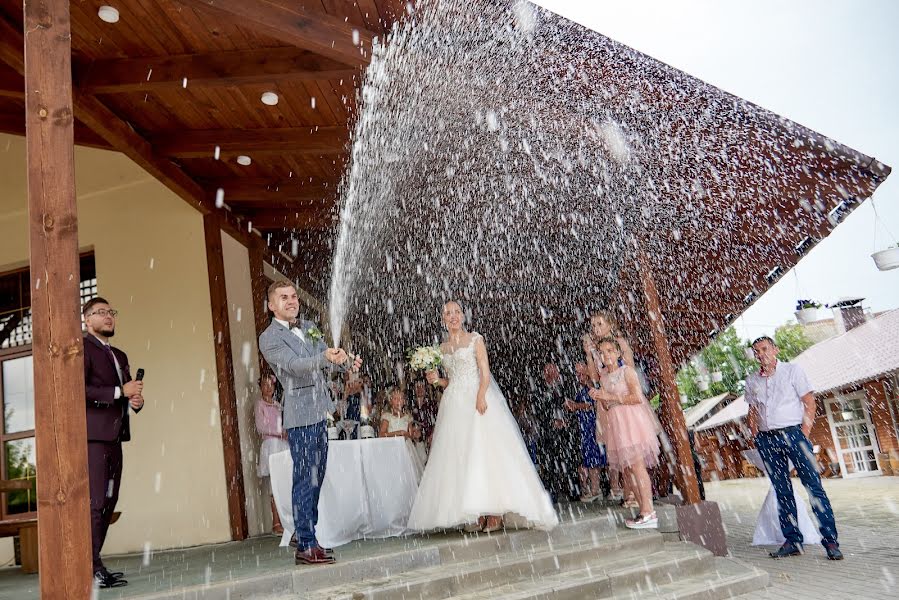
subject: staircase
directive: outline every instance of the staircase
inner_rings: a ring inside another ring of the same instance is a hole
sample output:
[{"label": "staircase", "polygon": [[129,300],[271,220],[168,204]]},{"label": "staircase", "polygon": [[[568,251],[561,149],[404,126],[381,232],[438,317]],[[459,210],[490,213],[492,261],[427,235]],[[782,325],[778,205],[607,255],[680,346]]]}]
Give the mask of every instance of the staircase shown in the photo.
[{"label": "staircase", "polygon": [[[352,563],[318,568],[314,578],[306,578],[297,573],[294,578],[294,591],[277,598],[318,598],[332,600],[419,600],[442,599],[473,600],[500,598],[511,600],[540,599],[560,600],[594,598],[613,599],[650,598],[705,599],[729,598],[767,586],[768,574],[733,559],[716,557],[701,547],[683,542],[668,542],[655,530],[631,531],[622,526],[616,513],[610,512],[605,515],[564,523],[552,532],[516,531],[501,535],[480,534],[452,539],[435,547],[436,564],[365,575],[359,578],[345,577],[354,571]],[[326,569],[335,569],[334,577],[322,577]],[[346,581],[339,585],[327,585],[328,579]]]},{"label": "staircase", "polygon": [[566,505],[562,523],[550,533],[530,530],[512,530],[499,534],[464,534],[453,532],[435,535],[357,542],[337,550],[337,564],[311,567],[290,567],[290,554],[279,550],[260,567],[261,556],[239,555],[236,561],[222,563],[229,574],[226,579],[199,585],[179,585],[178,570],[188,568],[188,562],[216,563],[215,555],[173,562],[168,570],[175,570],[175,579],[158,581],[152,594],[122,595],[135,600],[425,600],[442,599],[475,600],[499,598],[511,600],[542,599],[550,600],[585,599],[631,600],[639,598],[691,600],[713,600],[730,598],[766,587],[769,574],[730,558],[720,558],[693,544],[669,540],[671,535],[652,530],[632,531],[623,526],[624,511],[596,505]]}]

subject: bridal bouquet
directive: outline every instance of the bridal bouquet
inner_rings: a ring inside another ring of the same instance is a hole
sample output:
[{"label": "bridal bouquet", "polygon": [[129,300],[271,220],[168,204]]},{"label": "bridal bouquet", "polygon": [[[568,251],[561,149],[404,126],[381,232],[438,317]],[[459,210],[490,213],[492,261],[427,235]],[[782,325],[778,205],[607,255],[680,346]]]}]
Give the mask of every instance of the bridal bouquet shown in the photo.
[{"label": "bridal bouquet", "polygon": [[429,371],[437,369],[442,364],[442,354],[439,348],[435,346],[423,346],[408,351],[408,363],[411,369],[418,371]]}]

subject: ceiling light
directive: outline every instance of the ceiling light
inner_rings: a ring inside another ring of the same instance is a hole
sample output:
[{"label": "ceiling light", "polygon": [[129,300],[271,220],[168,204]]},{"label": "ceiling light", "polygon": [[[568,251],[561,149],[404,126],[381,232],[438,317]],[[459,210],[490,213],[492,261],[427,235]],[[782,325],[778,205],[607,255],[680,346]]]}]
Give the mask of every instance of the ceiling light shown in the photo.
[{"label": "ceiling light", "polygon": [[274,106],[278,104],[279,100],[278,96],[275,92],[267,91],[261,95],[261,102],[266,105],[270,106]]},{"label": "ceiling light", "polygon": [[119,20],[119,12],[116,8],[106,5],[102,5],[98,10],[98,15],[103,22],[112,23],[117,23]]},{"label": "ceiling light", "polygon": [[241,165],[244,166],[249,166],[252,162],[252,161],[251,157],[245,155],[241,155],[236,158],[236,162]]}]

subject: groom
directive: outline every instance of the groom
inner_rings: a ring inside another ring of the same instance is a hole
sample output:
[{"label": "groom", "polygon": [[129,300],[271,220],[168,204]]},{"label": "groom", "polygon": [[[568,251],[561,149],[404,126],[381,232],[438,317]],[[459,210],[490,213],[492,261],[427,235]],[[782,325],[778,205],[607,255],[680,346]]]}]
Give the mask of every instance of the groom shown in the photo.
[{"label": "groom", "polygon": [[335,368],[344,372],[347,368],[358,370],[363,361],[358,357],[351,363],[345,350],[338,348],[328,348],[322,340],[322,334],[313,322],[304,320],[298,321],[299,300],[295,286],[290,281],[281,280],[273,282],[268,289],[268,307],[274,315],[272,322],[259,338],[259,349],[283,387],[283,425],[287,432],[293,463],[292,503],[297,545],[294,564],[326,564],[335,562],[333,556],[319,545],[315,532],[318,516],[318,504],[321,487],[324,480],[328,446],[326,418],[335,409],[328,385],[328,372]]}]

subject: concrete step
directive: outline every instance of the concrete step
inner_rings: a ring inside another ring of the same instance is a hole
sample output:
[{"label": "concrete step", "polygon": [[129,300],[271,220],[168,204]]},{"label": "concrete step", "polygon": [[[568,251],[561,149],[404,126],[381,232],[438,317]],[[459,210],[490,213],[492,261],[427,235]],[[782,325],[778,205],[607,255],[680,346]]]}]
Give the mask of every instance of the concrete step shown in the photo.
[{"label": "concrete step", "polygon": [[665,545],[655,552],[638,557],[600,556],[583,567],[529,580],[523,580],[445,597],[454,600],[480,600],[488,598],[501,598],[509,600],[580,600],[588,598],[642,597],[638,594],[631,596],[636,591],[664,586],[680,580],[702,576],[714,558],[708,551],[691,544],[674,543]]},{"label": "concrete step", "polygon": [[699,575],[685,578],[680,578],[667,584],[656,587],[647,587],[616,595],[611,600],[631,600],[635,598],[643,598],[655,600],[719,600],[731,598],[762,589],[769,584],[769,574],[763,571],[736,559],[715,557]]},{"label": "concrete step", "polygon": [[628,532],[618,536],[609,536],[592,540],[582,540],[560,545],[548,544],[511,551],[421,570],[415,572],[367,581],[361,584],[346,584],[316,591],[318,596],[332,600],[386,600],[402,598],[429,600],[521,582],[533,582],[560,573],[586,569],[597,569],[599,564],[610,559],[623,566],[660,551],[663,547],[661,536],[653,532]]}]

